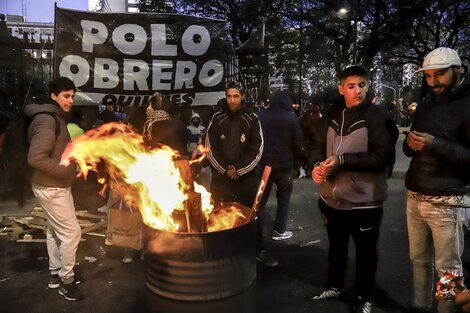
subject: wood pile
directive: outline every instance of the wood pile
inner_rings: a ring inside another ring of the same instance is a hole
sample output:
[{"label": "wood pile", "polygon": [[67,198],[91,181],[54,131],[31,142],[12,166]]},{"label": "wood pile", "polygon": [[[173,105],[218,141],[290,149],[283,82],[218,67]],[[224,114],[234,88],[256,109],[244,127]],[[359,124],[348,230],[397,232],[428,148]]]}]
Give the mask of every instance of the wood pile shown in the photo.
[{"label": "wood pile", "polygon": [[[15,215],[13,216],[0,215],[0,237],[6,237],[8,241],[25,242],[46,242],[47,224],[46,214],[41,207],[34,207],[30,214]],[[82,236],[81,240],[85,240],[82,235],[89,235],[106,238],[107,214],[92,214],[85,210],[75,212],[81,228]],[[39,237],[33,239],[33,235]]]}]

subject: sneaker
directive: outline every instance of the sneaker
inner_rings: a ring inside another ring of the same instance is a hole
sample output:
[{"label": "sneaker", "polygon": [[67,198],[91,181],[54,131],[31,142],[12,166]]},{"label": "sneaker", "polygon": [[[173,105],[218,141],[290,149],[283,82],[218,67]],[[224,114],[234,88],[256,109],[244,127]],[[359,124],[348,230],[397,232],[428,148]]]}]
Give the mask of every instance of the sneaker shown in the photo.
[{"label": "sneaker", "polygon": [[58,274],[52,274],[49,281],[48,286],[49,289],[55,289],[59,287],[60,283],[60,278]]},{"label": "sneaker", "polygon": [[312,300],[316,300],[333,299],[340,298],[342,294],[342,292],[338,289],[333,287],[329,287],[331,288],[324,290],[321,294],[312,297]]},{"label": "sneaker", "polygon": [[272,239],[273,240],[277,241],[291,238],[293,234],[291,231],[286,231],[282,233],[280,233],[275,230],[273,230]]},{"label": "sneaker", "polygon": [[83,296],[75,283],[66,284],[60,283],[60,285],[58,291],[59,295],[60,295],[64,296],[66,300],[71,301],[82,300]]},{"label": "sneaker", "polygon": [[268,267],[274,267],[278,266],[278,261],[273,258],[266,250],[261,250],[258,254],[256,258],[257,260],[263,264]]},{"label": "sneaker", "polygon": [[133,262],[134,251],[130,249],[126,248],[124,250],[124,255],[122,261],[125,264],[129,264]]},{"label": "sneaker", "polygon": [[358,301],[354,309],[354,313],[371,313],[372,311],[372,304],[370,301],[366,300],[364,300],[359,297],[357,300]]}]

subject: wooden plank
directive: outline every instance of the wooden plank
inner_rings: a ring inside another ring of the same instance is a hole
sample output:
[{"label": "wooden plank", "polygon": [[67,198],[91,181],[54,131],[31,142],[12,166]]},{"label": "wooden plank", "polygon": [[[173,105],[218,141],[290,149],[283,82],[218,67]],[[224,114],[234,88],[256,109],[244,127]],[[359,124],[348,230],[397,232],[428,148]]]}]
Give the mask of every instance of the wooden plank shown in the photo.
[{"label": "wooden plank", "polygon": [[106,226],[107,226],[107,222],[108,221],[104,220],[99,222],[91,226],[81,229],[82,235],[88,233],[88,232],[97,230]]},{"label": "wooden plank", "polygon": [[88,211],[86,210],[82,210],[80,211],[76,211],[75,213],[77,217],[89,218],[96,219],[106,219],[107,217],[107,215],[105,214],[100,215],[88,213]]},{"label": "wooden plank", "polygon": [[93,236],[106,238],[106,234],[94,232],[87,232],[86,235],[90,235]]},{"label": "wooden plank", "polygon": [[16,242],[25,243],[46,243],[46,239],[20,239],[16,240]]}]

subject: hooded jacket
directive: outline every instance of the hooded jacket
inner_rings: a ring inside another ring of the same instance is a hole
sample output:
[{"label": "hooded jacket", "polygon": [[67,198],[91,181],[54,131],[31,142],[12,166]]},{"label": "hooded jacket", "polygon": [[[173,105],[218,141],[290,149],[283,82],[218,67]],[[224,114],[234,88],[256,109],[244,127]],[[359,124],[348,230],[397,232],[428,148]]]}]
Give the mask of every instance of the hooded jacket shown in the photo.
[{"label": "hooded jacket", "polygon": [[425,195],[436,196],[470,194],[470,82],[467,80],[444,97],[434,98],[430,95],[417,106],[412,125],[410,130],[427,133],[435,137],[433,143],[421,151],[415,151],[410,148],[405,140],[403,144],[404,154],[412,158],[405,180],[406,189]]},{"label": "hooded jacket", "polygon": [[362,104],[351,108],[346,107],[343,98],[332,105],[330,112],[326,113],[322,118],[319,130],[316,134],[311,156],[313,163],[321,162],[331,155],[337,155],[339,162],[337,169],[327,177],[327,181],[320,185],[320,196],[330,207],[341,209],[357,209],[381,207],[383,202],[386,198],[386,192],[387,168],[393,164],[395,153],[395,146],[398,136],[398,129],[384,107],[373,105],[369,96]]},{"label": "hooded jacket", "polygon": [[53,116],[45,114],[40,114],[34,117],[28,129],[28,137],[30,144],[28,155],[28,164],[33,168],[33,172],[31,182],[34,185],[46,187],[70,187],[74,181],[75,175],[75,166],[73,163],[68,166],[59,165],[63,153],[67,144],[71,139],[66,127],[66,114],[57,103],[53,104],[31,104],[26,106],[24,112],[26,116],[31,118],[36,114],[40,112],[50,112],[57,115],[60,126],[60,133],[56,137],[56,122]]},{"label": "hooded jacket", "polygon": [[292,102],[287,93],[280,91],[275,94],[268,109],[260,112],[258,115],[262,126],[265,145],[262,158],[260,162],[262,166],[267,165],[271,166],[274,170],[292,170],[294,166],[294,161],[295,157],[300,158],[304,158],[304,152],[302,144],[303,140],[299,120],[292,112]]},{"label": "hooded jacket", "polygon": [[258,117],[254,114],[248,111],[243,101],[240,110],[234,112],[230,110],[227,104],[224,105],[222,110],[214,114],[207,129],[205,144],[207,152],[206,156],[215,170],[222,175],[225,175],[228,165],[234,165],[239,176],[244,175],[250,172],[256,167],[260,160],[262,155],[264,146],[262,129]]},{"label": "hooded jacket", "polygon": [[[190,119],[190,123],[191,124],[186,127],[187,131],[187,136],[188,140],[187,147],[188,152],[192,153],[192,152],[196,150],[200,139],[204,134],[205,128],[202,124],[202,122],[199,114],[195,112],[193,112]],[[197,127],[193,123],[193,119],[198,117],[201,122]]]}]

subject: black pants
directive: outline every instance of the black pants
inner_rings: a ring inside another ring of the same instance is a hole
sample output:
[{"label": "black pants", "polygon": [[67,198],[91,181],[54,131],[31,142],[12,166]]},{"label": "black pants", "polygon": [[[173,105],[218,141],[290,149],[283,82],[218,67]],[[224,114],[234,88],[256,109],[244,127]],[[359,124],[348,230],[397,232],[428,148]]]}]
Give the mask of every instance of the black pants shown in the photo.
[{"label": "black pants", "polygon": [[235,180],[230,178],[226,175],[221,174],[215,170],[212,170],[211,192],[214,200],[226,202],[238,202],[248,207],[251,207],[255,198],[259,182],[260,176],[260,171],[256,169],[242,176]]},{"label": "black pants", "polygon": [[355,294],[369,300],[371,298],[378,258],[376,245],[378,241],[381,221],[383,213],[383,208],[347,210],[340,210],[329,207],[321,198],[319,201],[319,207],[324,219],[324,223],[327,230],[330,245],[329,248],[328,261],[329,265],[327,273],[329,287],[334,287],[339,289],[343,289],[347,262],[349,237],[352,236],[356,250]]}]

